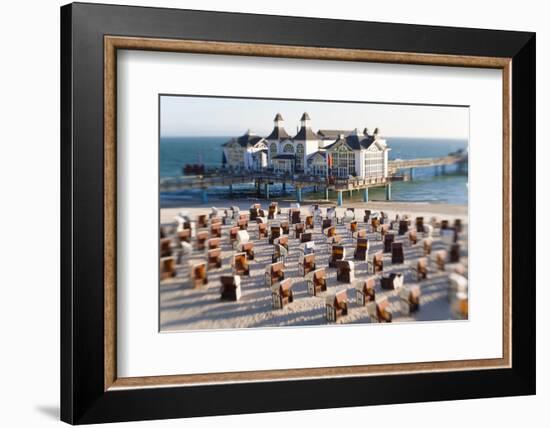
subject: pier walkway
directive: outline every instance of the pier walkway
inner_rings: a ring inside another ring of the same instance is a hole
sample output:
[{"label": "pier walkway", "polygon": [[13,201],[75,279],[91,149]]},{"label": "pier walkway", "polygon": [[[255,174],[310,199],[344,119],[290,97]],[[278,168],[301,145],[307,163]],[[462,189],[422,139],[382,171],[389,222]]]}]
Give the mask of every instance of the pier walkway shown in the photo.
[{"label": "pier walkway", "polygon": [[436,175],[445,173],[445,166],[458,164],[461,169],[467,162],[467,154],[459,153],[455,153],[442,157],[401,160],[401,159],[392,160],[388,161],[388,176],[371,178],[322,176],[300,174],[278,173],[270,170],[250,171],[234,170],[223,168],[207,168],[202,175],[187,175],[179,177],[160,178],[160,192],[171,192],[189,189],[197,189],[202,191],[202,200],[205,204],[208,200],[208,187],[228,187],[230,195],[232,193],[233,185],[254,183],[259,196],[263,192],[265,198],[269,199],[269,186],[275,184],[282,184],[283,190],[288,183],[293,186],[296,191],[296,198],[298,202],[302,202],[302,189],[308,187],[324,188],[327,200],[329,191],[334,191],[338,193],[337,204],[342,205],[342,192],[358,190],[363,191],[363,200],[368,203],[368,189],[376,187],[385,187],[386,200],[391,200],[391,183],[395,181],[405,181],[414,179],[414,169],[419,168],[435,167]]}]

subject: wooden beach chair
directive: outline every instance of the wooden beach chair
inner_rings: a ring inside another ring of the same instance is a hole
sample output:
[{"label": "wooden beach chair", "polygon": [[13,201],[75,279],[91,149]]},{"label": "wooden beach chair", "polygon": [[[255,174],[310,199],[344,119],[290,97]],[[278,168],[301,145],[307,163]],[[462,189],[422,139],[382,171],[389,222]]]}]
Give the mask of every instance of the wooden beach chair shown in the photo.
[{"label": "wooden beach chair", "polygon": [[440,230],[444,230],[449,228],[449,221],[447,220],[442,220],[440,224]]},{"label": "wooden beach chair", "polygon": [[356,248],[354,254],[354,259],[357,260],[366,261],[368,256],[369,246],[369,242],[367,238],[358,238],[357,241]]},{"label": "wooden beach chair", "polygon": [[279,238],[281,236],[282,228],[278,225],[272,225],[270,228],[269,244],[273,244],[275,239]]},{"label": "wooden beach chair", "polygon": [[312,254],[302,255],[302,253],[299,257],[298,267],[298,271],[301,276],[304,276],[310,272],[314,271],[316,268],[315,259],[315,255],[313,252]]},{"label": "wooden beach chair", "polygon": [[395,239],[395,235],[393,233],[389,233],[385,235],[384,240],[384,253],[389,253],[391,252],[392,244],[393,244]]},{"label": "wooden beach chair", "polygon": [[339,318],[348,314],[348,306],[347,291],[346,289],[342,289],[335,294],[327,296],[326,301],[326,315],[327,321],[332,322],[336,322],[338,318]]},{"label": "wooden beach chair", "polygon": [[210,233],[212,237],[221,237],[222,231],[222,224],[220,223],[215,223],[210,225]]},{"label": "wooden beach chair", "polygon": [[250,242],[250,236],[247,230],[238,230],[236,239],[233,243],[233,248],[239,252],[242,247],[242,245],[247,243]]},{"label": "wooden beach chair", "polygon": [[389,229],[389,224],[380,224],[375,231],[377,240],[384,241],[386,235],[390,234],[389,233],[390,227]]},{"label": "wooden beach chair", "polygon": [[272,220],[276,218],[276,216],[278,213],[278,203],[276,202],[271,202],[271,203],[268,208],[268,219]]},{"label": "wooden beach chair", "polygon": [[464,276],[453,271],[449,276],[448,295],[448,301],[453,302],[457,297],[458,293],[463,293],[467,295],[468,291],[468,279]]},{"label": "wooden beach chair", "polygon": [[363,229],[357,231],[355,237],[358,239],[366,239],[367,237],[367,230]]},{"label": "wooden beach chair", "polygon": [[197,216],[197,228],[207,228],[208,226],[208,215],[206,214],[201,214]]},{"label": "wooden beach chair", "polygon": [[381,278],[381,288],[387,290],[397,290],[403,287],[404,282],[404,278],[403,274],[399,273],[395,273],[391,273],[383,274]]},{"label": "wooden beach chair", "polygon": [[339,244],[334,244],[336,245],[332,245],[331,252],[331,256],[329,257],[329,261],[328,263],[330,268],[335,268],[338,261],[346,259],[345,258],[346,252],[344,246]]},{"label": "wooden beach chair", "polygon": [[300,242],[303,243],[309,242],[312,241],[312,233],[302,233],[300,237]]},{"label": "wooden beach chair", "polygon": [[451,245],[451,246],[449,258],[450,263],[459,263],[460,261],[460,244],[456,243],[455,243]]},{"label": "wooden beach chair", "polygon": [[161,257],[168,257],[172,255],[172,239],[170,238],[161,238],[160,241],[160,253]]},{"label": "wooden beach chair", "polygon": [[300,244],[300,251],[301,251],[303,255],[311,254],[315,253],[315,242],[312,240],[305,242]]},{"label": "wooden beach chair", "polygon": [[232,262],[233,273],[236,275],[245,275],[250,276],[250,269],[246,253],[238,253],[233,255]]},{"label": "wooden beach chair", "polygon": [[272,304],[274,309],[283,309],[286,304],[292,303],[294,299],[293,295],[292,286],[292,282],[290,278],[289,278],[277,283],[276,283],[271,286],[272,296]]},{"label": "wooden beach chair", "polygon": [[259,240],[267,237],[268,235],[268,233],[267,224],[263,223],[258,223],[258,238]]},{"label": "wooden beach chair", "polygon": [[438,250],[435,254],[435,260],[438,270],[444,271],[445,269],[445,265],[447,257],[447,251],[445,250]]},{"label": "wooden beach chair", "polygon": [[209,237],[209,232],[207,231],[198,231],[196,235],[196,250],[201,251],[205,250],[206,246],[206,242],[208,241]]},{"label": "wooden beach chair", "polygon": [[417,277],[417,281],[419,281],[423,279],[427,279],[428,275],[428,261],[427,257],[423,257],[419,259],[418,259],[416,267],[417,268],[412,270],[416,270]]},{"label": "wooden beach chair", "polygon": [[282,230],[282,234],[285,235],[289,235],[290,226],[288,221],[282,221],[280,225]]},{"label": "wooden beach chair", "polygon": [[240,218],[237,222],[237,224],[240,230],[247,230],[248,228],[248,219],[246,218]]},{"label": "wooden beach chair", "polygon": [[353,208],[347,208],[344,215],[343,221],[346,222],[351,222],[355,220],[355,209]]},{"label": "wooden beach chair", "polygon": [[210,212],[209,217],[212,223],[212,219],[218,218],[219,216],[219,211],[216,207],[212,207]]},{"label": "wooden beach chair", "polygon": [[177,232],[177,236],[180,242],[186,242],[190,243],[191,241],[191,229],[183,229]]},{"label": "wooden beach chair", "polygon": [[357,304],[361,306],[365,306],[369,302],[375,301],[375,291],[376,277],[373,276],[366,279],[358,279],[354,281],[354,286],[356,293],[356,300]]},{"label": "wooden beach chair", "polygon": [[326,234],[327,238],[329,238],[333,237],[337,234],[336,227],[334,226],[330,226],[330,227],[326,229]]},{"label": "wooden beach chair", "polygon": [[376,274],[383,271],[383,253],[376,253],[378,254],[373,254],[372,259],[368,261],[368,269],[369,267],[372,274]]},{"label": "wooden beach chair", "polygon": [[283,246],[287,251],[288,253],[289,249],[289,245],[288,244],[289,240],[288,236],[280,236],[279,238],[275,239],[273,243],[276,244]]},{"label": "wooden beach chair", "polygon": [[384,322],[388,323],[392,321],[392,313],[390,303],[386,297],[382,297],[382,298],[376,301],[368,302],[366,305],[367,312],[370,317],[373,321],[381,323]]},{"label": "wooden beach chair", "polygon": [[251,221],[255,221],[259,215],[259,209],[257,205],[255,203],[249,210],[249,220]]},{"label": "wooden beach chair", "polygon": [[220,277],[220,281],[221,285],[220,289],[221,299],[222,300],[236,301],[240,299],[241,295],[241,280],[240,276],[232,275],[226,275]]},{"label": "wooden beach chair", "polygon": [[417,230],[415,229],[410,229],[408,233],[408,241],[410,246],[418,244],[417,243]]},{"label": "wooden beach chair", "polygon": [[355,270],[353,261],[340,260],[336,262],[337,272],[337,281],[344,283],[352,283],[355,278],[354,274]]},{"label": "wooden beach chair", "polygon": [[364,210],[364,215],[363,219],[364,223],[368,223],[370,219],[371,214],[371,210]]},{"label": "wooden beach chair", "polygon": [[301,222],[301,214],[299,209],[291,209],[290,212],[290,219],[292,224],[302,223]]},{"label": "wooden beach chair", "polygon": [[166,280],[164,279],[172,278],[176,276],[176,259],[173,255],[168,257],[162,257],[160,260],[160,274],[161,280]]},{"label": "wooden beach chair", "polygon": [[207,241],[208,245],[208,248],[209,250],[219,248],[221,247],[221,238],[211,238]]},{"label": "wooden beach chair", "polygon": [[240,250],[246,254],[248,260],[254,260],[254,255],[255,257],[254,250],[254,243],[252,242],[247,242],[242,244]]},{"label": "wooden beach chair", "polygon": [[288,250],[283,246],[278,244],[274,244],[273,248],[272,259],[272,263],[275,263],[280,262],[285,263],[285,261],[288,256]]},{"label": "wooden beach chair", "polygon": [[305,229],[305,227],[304,223],[299,223],[295,224],[295,238],[298,239],[299,239],[302,233],[304,233]]},{"label": "wooden beach chair", "polygon": [[325,230],[331,227],[332,227],[332,220],[330,219],[323,219],[322,224],[322,232],[325,232]]},{"label": "wooden beach chair", "polygon": [[406,315],[415,312],[419,310],[420,303],[420,299],[421,291],[419,286],[413,286],[409,288],[404,287],[399,290],[399,297],[401,309],[401,312]]},{"label": "wooden beach chair", "polygon": [[208,284],[207,271],[207,267],[205,262],[201,262],[192,264],[190,270],[190,274],[191,284],[193,288],[199,288],[204,285]]},{"label": "wooden beach chair", "polygon": [[314,224],[314,216],[312,215],[307,215],[305,221],[305,225],[306,229],[314,229],[315,225]]},{"label": "wooden beach chair", "polygon": [[468,319],[468,307],[469,309],[468,300],[468,294],[461,292],[457,294],[455,299],[451,305],[451,309],[454,316],[459,319]]},{"label": "wooden beach chair", "polygon": [[229,231],[230,244],[231,242],[232,246],[233,244],[237,239],[237,235],[240,229],[238,226],[236,227],[232,227]]},{"label": "wooden beach chair", "polygon": [[423,255],[426,256],[430,255],[432,250],[432,246],[433,240],[432,238],[424,238],[423,241]]},{"label": "wooden beach chair", "polygon": [[400,242],[395,242],[391,244],[392,264],[400,264],[404,263],[404,255],[403,244]]},{"label": "wooden beach chair", "polygon": [[349,225],[349,230],[352,235],[358,231],[358,222],[354,220],[355,221],[351,221]]},{"label": "wooden beach chair", "polygon": [[266,266],[265,271],[265,282],[266,286],[270,287],[276,283],[281,282],[284,278],[284,264],[281,262],[277,262]]},{"label": "wooden beach chair", "polygon": [[308,273],[305,278],[306,278],[308,294],[315,296],[319,293],[327,290],[326,272],[324,268],[320,268]]},{"label": "wooden beach chair", "polygon": [[216,248],[208,251],[208,259],[207,261],[208,265],[208,269],[217,268],[221,268],[222,266],[221,250],[220,248]]},{"label": "wooden beach chair", "polygon": [[420,233],[424,233],[424,217],[416,217],[415,222],[415,227],[417,232]]},{"label": "wooden beach chair", "polygon": [[399,223],[398,235],[403,236],[401,235],[405,235],[408,231],[409,227],[409,222],[406,220],[400,220]]},{"label": "wooden beach chair", "polygon": [[457,233],[461,233],[463,229],[462,223],[461,219],[455,219],[454,222],[453,226]]},{"label": "wooden beach chair", "polygon": [[450,227],[441,230],[440,233],[441,239],[444,244],[448,246],[452,245],[453,243],[457,242],[457,234],[455,229]]}]

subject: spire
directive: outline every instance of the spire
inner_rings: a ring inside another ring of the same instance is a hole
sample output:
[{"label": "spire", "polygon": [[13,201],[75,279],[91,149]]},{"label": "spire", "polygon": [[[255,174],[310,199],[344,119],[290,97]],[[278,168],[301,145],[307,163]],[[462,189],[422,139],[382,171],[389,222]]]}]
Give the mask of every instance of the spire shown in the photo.
[{"label": "spire", "polygon": [[284,128],[283,123],[284,121],[282,115],[279,113],[277,113],[274,119],[274,128],[270,135],[265,139],[270,140],[281,140],[290,138],[289,136]]},{"label": "spire", "polygon": [[301,127],[306,128],[310,126],[310,121],[311,121],[310,117],[307,112],[304,112],[300,120],[301,124]]}]

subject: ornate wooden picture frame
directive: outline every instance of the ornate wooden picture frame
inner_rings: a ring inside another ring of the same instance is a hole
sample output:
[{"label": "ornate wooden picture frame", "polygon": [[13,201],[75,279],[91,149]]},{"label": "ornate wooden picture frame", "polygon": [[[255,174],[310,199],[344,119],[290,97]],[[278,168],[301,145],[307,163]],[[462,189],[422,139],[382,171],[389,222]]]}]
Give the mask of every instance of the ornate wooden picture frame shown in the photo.
[{"label": "ornate wooden picture frame", "polygon": [[[520,210],[535,213],[535,34],[529,33],[345,21],[346,31],[330,31],[342,27],[344,21],[86,4],[71,4],[61,8],[61,99],[62,275],[61,312],[62,420],[73,424],[349,406],[529,394],[535,393],[535,237],[520,230]],[[117,49],[227,55],[488,68],[502,70],[503,218],[503,287],[502,358],[414,363],[138,377],[118,377],[116,362],[117,345],[116,240],[117,193],[116,144]],[[252,23],[262,31],[245,31]]]}]

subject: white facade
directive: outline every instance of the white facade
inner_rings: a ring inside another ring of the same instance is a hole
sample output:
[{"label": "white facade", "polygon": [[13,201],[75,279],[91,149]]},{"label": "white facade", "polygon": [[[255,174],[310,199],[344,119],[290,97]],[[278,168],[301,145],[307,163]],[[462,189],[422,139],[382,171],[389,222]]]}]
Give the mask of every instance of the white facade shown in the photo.
[{"label": "white facade", "polygon": [[357,129],[350,131],[325,131],[315,133],[311,128],[309,115],[305,112],[301,119],[301,126],[294,138],[289,136],[284,129],[282,116],[278,113],[274,120],[274,129],[268,137],[258,137],[250,132],[238,138],[231,140],[224,145],[227,167],[254,170],[270,169],[279,173],[302,173],[318,176],[373,178],[388,177],[388,148],[385,140],[381,139],[377,129],[371,136],[366,129],[361,133]]}]

